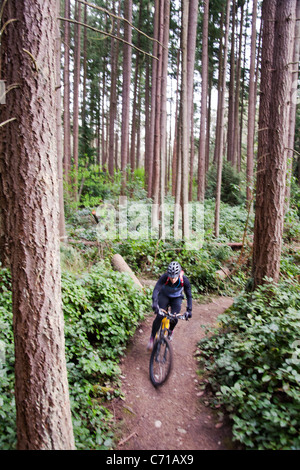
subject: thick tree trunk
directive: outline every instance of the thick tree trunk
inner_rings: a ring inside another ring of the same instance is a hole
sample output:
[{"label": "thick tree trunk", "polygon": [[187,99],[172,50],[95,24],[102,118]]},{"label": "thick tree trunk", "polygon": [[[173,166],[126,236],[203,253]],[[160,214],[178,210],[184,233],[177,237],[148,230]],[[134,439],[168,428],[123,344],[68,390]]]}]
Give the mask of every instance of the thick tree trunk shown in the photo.
[{"label": "thick tree trunk", "polygon": [[280,264],[283,226],[285,187],[287,164],[287,145],[289,114],[289,106],[291,86],[293,42],[294,38],[296,0],[269,0],[264,2],[262,11],[263,27],[261,92],[259,126],[256,209],[253,254],[253,268],[254,286],[263,284],[265,277],[272,278],[274,282],[278,282],[280,271]]},{"label": "thick tree trunk", "polygon": [[56,143],[56,114],[55,73],[56,64],[55,45],[57,27],[56,20],[56,0],[44,2],[31,0],[11,0],[4,6],[3,23],[13,18],[18,20],[7,27],[2,38],[2,59],[6,66],[5,77],[8,85],[18,83],[18,87],[10,92],[6,105],[0,107],[1,119],[16,118],[1,130],[1,137],[4,142],[1,155],[2,192],[1,209],[7,212],[6,231],[10,245],[13,301],[13,321],[15,348],[15,397],[16,401],[18,449],[74,449],[64,345],[64,326],[61,301],[61,294],[58,223],[59,219]]},{"label": "thick tree trunk", "polygon": [[128,273],[129,275],[132,279],[137,287],[141,290],[142,290],[142,285],[131,269],[126,262],[122,256],[118,254],[115,254],[112,258],[112,266],[118,271],[124,273]]}]

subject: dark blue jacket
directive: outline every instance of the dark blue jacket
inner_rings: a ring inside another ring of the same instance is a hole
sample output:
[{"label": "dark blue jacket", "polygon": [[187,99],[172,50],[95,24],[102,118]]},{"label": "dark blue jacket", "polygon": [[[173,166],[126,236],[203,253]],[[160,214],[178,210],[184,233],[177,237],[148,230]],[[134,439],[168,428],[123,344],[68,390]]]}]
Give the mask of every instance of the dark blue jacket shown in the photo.
[{"label": "dark blue jacket", "polygon": [[156,284],[153,291],[152,300],[154,305],[158,303],[158,298],[159,292],[166,296],[171,298],[178,297],[183,297],[183,290],[185,294],[187,299],[187,310],[192,311],[192,301],[191,286],[188,279],[184,274],[182,277],[183,282],[181,282],[180,276],[174,285],[168,278],[168,274],[164,273],[159,279]]}]

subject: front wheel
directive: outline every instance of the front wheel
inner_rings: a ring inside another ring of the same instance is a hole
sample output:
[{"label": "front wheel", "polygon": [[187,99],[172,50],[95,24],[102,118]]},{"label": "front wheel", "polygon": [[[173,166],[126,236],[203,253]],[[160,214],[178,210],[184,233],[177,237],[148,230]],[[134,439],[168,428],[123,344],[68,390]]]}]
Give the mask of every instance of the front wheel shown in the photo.
[{"label": "front wheel", "polygon": [[156,387],[163,384],[167,379],[171,371],[173,358],[171,345],[166,338],[162,338],[156,342],[155,342],[150,359],[150,364],[149,368],[150,374],[150,379],[153,385]]}]

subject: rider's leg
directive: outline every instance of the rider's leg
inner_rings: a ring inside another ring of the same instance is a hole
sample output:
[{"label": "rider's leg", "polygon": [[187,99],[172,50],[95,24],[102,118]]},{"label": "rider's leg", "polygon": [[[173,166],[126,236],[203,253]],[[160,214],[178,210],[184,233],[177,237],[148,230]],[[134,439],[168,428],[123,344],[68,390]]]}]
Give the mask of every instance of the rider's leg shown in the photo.
[{"label": "rider's leg", "polygon": [[[155,336],[159,329],[163,318],[161,315],[157,314],[153,322],[151,334],[147,347],[148,350],[152,350]],[[159,308],[165,309],[166,311],[169,304],[169,298],[160,293],[158,298]]]},{"label": "rider's leg", "polygon": [[[153,322],[152,327],[152,331],[151,336],[154,338],[156,334],[160,327],[162,320],[163,317],[161,315],[157,314],[156,317]],[[167,308],[169,304],[169,298],[166,296],[160,293],[158,299],[159,308],[164,309],[162,310],[167,310]]]},{"label": "rider's leg", "polygon": [[[182,297],[176,297],[171,299],[170,298],[171,313],[179,313],[181,309],[182,299]],[[170,320],[169,338],[172,339],[174,329],[178,322],[178,320]]]},{"label": "rider's leg", "polygon": [[[171,298],[169,299],[169,303],[171,307],[171,313],[179,313],[181,309],[182,301],[182,297],[178,297],[174,298]],[[170,320],[170,332],[174,332],[173,331],[178,322],[178,319],[174,320]]]}]

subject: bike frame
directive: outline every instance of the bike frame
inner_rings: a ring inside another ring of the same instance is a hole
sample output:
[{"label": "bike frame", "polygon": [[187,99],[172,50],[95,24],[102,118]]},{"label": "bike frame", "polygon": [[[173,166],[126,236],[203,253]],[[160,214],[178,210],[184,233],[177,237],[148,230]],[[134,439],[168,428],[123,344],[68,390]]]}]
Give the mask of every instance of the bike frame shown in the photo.
[{"label": "bike frame", "polygon": [[[156,387],[163,384],[167,379],[170,373],[172,366],[172,348],[170,343],[168,339],[168,335],[170,324],[170,319],[186,319],[185,315],[176,314],[172,314],[169,308],[168,312],[160,308],[159,314],[163,316],[160,329],[156,335],[155,342],[150,359],[150,377],[152,384]],[[159,367],[158,369],[155,367],[156,363]],[[163,353],[161,356],[161,349],[162,348]],[[168,357],[169,359],[169,365],[168,362]]]}]

